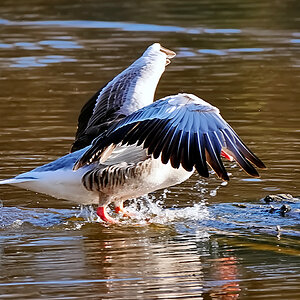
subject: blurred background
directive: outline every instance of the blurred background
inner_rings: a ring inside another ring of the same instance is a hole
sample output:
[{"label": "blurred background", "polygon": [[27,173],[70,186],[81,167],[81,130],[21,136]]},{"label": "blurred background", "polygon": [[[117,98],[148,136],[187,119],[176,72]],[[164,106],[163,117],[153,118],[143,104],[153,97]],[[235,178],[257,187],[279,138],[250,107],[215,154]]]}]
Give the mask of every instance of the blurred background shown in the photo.
[{"label": "blurred background", "polygon": [[[1,0],[0,12],[0,179],[7,178],[49,162],[68,152],[75,134],[78,114],[83,104],[100,88],[140,56],[150,44],[157,42],[177,53],[159,83],[155,99],[181,92],[193,93],[221,109],[222,115],[233,127],[244,141],[267,164],[268,170],[260,171],[261,179],[250,179],[234,164],[226,163],[232,178],[226,186],[213,175],[208,179],[201,178],[196,174],[184,184],[127,203],[131,209],[140,212],[138,220],[123,220],[121,225],[108,227],[74,217],[80,212],[80,208],[72,203],[8,186],[0,187],[0,228],[1,232],[0,299],[59,299],[63,298],[106,299],[192,299],[296,299],[299,292],[300,217],[299,192],[300,183],[299,134],[299,1],[237,0],[136,1],[66,0],[19,0],[15,1]],[[288,194],[267,203],[261,199],[270,194]]]}]

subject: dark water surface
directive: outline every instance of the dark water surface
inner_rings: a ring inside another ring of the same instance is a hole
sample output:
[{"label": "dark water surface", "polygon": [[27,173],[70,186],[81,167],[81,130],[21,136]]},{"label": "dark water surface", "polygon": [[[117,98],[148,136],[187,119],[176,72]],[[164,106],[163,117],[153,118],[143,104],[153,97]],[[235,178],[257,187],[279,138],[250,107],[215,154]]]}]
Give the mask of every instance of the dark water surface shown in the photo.
[{"label": "dark water surface", "polygon": [[[177,52],[177,56],[167,68],[158,87],[156,98],[184,91],[194,93],[220,108],[223,116],[232,125],[247,144],[268,165],[268,170],[261,171],[261,179],[249,179],[237,166],[228,164],[231,175],[230,183],[226,185],[212,175],[210,179],[203,179],[196,175],[181,185],[129,202],[129,209],[137,214],[134,220],[121,220],[121,224],[109,227],[93,222],[94,214],[86,208],[82,211],[74,204],[9,186],[1,186],[0,229],[0,299],[266,299],[298,299],[300,292],[300,218],[299,189],[300,185],[299,98],[299,1],[236,1],[176,1],[132,1],[26,0],[14,2],[2,0],[0,8],[0,129],[0,179],[7,178],[49,162],[68,152],[74,136],[78,113],[82,105],[96,90],[135,60],[150,44],[157,42]],[[287,199],[266,203],[262,200],[266,195],[283,193],[294,196]],[[290,211],[282,214],[282,205]]]}]

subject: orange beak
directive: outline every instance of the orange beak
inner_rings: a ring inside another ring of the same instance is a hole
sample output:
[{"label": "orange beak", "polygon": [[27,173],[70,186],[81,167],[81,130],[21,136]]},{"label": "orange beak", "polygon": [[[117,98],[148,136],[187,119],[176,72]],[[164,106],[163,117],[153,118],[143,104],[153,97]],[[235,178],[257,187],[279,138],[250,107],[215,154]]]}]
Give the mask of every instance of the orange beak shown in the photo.
[{"label": "orange beak", "polygon": [[173,51],[168,49],[161,46],[160,51],[166,54],[167,55],[166,64],[167,66],[171,61],[170,59],[176,56],[176,53]]}]

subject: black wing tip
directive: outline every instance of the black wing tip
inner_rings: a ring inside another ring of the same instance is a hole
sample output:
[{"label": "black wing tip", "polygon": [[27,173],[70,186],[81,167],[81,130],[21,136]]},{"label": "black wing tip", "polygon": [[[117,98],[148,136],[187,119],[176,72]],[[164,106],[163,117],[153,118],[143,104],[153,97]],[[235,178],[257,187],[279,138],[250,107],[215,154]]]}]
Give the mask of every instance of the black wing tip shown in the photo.
[{"label": "black wing tip", "polygon": [[257,168],[262,169],[267,169],[267,168],[263,162],[251,151],[248,149],[249,152],[248,155],[245,155],[245,153],[242,154],[244,154],[246,159],[250,162],[254,164]]},{"label": "black wing tip", "polygon": [[251,158],[246,156],[245,158],[247,163],[245,164],[241,163],[243,162],[237,158],[236,161],[245,172],[249,175],[255,178],[260,178],[260,176],[258,172],[255,167],[259,168],[260,169],[267,169],[267,168],[263,162],[255,155],[253,153],[253,155]]},{"label": "black wing tip", "polygon": [[222,180],[228,182],[230,179],[226,171],[226,174],[222,174],[222,176],[219,176]]},{"label": "black wing tip", "polygon": [[258,172],[252,164],[250,163],[246,165],[242,165],[239,161],[236,161],[245,173],[246,173],[250,176],[254,178],[260,178],[260,176]]},{"label": "black wing tip", "polygon": [[208,169],[206,165],[204,166],[197,164],[195,164],[195,167],[200,176],[207,178],[209,177],[209,174]]},{"label": "black wing tip", "polygon": [[258,168],[266,170],[267,168],[265,164],[259,159],[258,160],[255,164]]}]

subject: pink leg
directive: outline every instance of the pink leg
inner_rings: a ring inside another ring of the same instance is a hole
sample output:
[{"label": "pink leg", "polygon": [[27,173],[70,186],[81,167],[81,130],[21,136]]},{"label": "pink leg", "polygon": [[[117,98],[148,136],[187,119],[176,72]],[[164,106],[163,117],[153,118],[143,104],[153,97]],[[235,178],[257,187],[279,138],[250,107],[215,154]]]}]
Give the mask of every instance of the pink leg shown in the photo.
[{"label": "pink leg", "polygon": [[132,217],[133,215],[128,212],[124,209],[123,202],[119,202],[118,205],[115,206],[115,212],[117,213],[121,213],[124,215],[122,216],[128,217]]},{"label": "pink leg", "polygon": [[99,206],[97,209],[97,215],[104,221],[111,224],[115,224],[119,222],[118,221],[109,216],[106,211],[106,206]]}]

